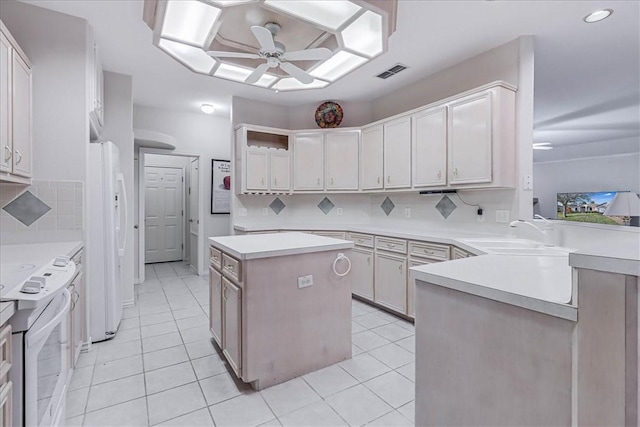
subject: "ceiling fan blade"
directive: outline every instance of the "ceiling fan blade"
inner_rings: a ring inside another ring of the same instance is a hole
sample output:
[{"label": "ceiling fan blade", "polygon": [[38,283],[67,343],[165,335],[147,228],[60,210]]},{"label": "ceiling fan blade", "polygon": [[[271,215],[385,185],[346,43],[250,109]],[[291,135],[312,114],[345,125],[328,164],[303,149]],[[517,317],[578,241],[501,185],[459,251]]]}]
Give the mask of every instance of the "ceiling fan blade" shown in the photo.
[{"label": "ceiling fan blade", "polygon": [[284,59],[291,61],[300,60],[324,60],[329,58],[332,54],[331,50],[324,48],[314,48],[316,49],[301,50],[289,52],[285,52]]},{"label": "ceiling fan blade", "polygon": [[273,34],[267,28],[259,26],[252,26],[251,30],[260,45],[260,51],[267,51],[271,52],[277,50],[273,38]]},{"label": "ceiling fan blade", "polygon": [[280,68],[299,81],[304,84],[309,84],[313,82],[314,78],[303,70],[291,63],[285,62],[280,63]]},{"label": "ceiling fan blade", "polygon": [[258,59],[261,57],[257,54],[248,53],[240,52],[216,51],[208,51],[206,52],[209,56],[217,58],[241,58],[254,59]]},{"label": "ceiling fan blade", "polygon": [[252,84],[258,82],[265,72],[270,68],[269,64],[265,62],[257,67],[247,78],[244,83]]}]

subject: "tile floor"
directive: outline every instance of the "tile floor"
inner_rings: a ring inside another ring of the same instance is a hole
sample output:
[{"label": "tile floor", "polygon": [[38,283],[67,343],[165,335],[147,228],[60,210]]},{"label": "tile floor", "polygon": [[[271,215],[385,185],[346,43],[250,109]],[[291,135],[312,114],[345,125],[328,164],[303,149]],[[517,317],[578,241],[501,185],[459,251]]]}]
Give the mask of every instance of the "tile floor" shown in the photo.
[{"label": "tile floor", "polygon": [[395,426],[412,426],[414,422],[415,339],[413,324],[353,299],[353,358],[273,387],[257,392],[237,380],[210,338],[208,327],[208,277],[195,276],[183,262],[147,265],[145,283],[136,286],[137,305],[125,310],[118,335],[110,341],[96,344],[89,353],[81,354],[78,367],[73,376],[67,397],[67,426],[140,426],[155,425],[178,426]]}]

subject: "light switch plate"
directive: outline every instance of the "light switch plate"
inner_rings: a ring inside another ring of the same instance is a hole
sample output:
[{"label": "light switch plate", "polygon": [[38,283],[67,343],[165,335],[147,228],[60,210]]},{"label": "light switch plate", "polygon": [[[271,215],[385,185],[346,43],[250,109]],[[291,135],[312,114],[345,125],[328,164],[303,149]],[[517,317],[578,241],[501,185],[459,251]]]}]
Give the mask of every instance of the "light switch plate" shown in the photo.
[{"label": "light switch plate", "polygon": [[524,176],[523,177],[523,181],[522,186],[523,184],[523,190],[528,191],[532,191],[533,184],[532,181],[532,175],[526,175]]},{"label": "light switch plate", "polygon": [[510,211],[508,210],[496,210],[496,223],[509,223]]},{"label": "light switch plate", "polygon": [[337,216],[342,216],[343,214],[343,209],[341,208],[337,208],[336,212]]},{"label": "light switch plate", "polygon": [[305,276],[302,276],[297,278],[298,284],[298,288],[303,289],[301,288],[309,287],[313,285],[313,275],[309,275]]},{"label": "light switch plate", "polygon": [[406,218],[410,218],[411,216],[411,208],[407,207],[406,207],[404,211],[405,215]]}]

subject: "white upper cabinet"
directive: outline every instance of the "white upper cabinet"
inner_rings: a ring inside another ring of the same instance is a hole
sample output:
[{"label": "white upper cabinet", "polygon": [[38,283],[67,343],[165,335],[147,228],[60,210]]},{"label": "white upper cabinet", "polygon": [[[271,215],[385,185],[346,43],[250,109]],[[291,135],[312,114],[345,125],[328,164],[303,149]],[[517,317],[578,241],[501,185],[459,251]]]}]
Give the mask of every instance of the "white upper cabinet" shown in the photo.
[{"label": "white upper cabinet", "polygon": [[281,152],[279,151],[270,153],[270,162],[269,166],[270,176],[270,191],[290,191],[290,157],[288,152]]},{"label": "white upper cabinet", "polygon": [[447,112],[446,107],[442,106],[417,113],[412,116],[412,133],[413,137],[412,156],[413,185],[415,188],[446,185],[447,149]]},{"label": "white upper cabinet", "polygon": [[246,153],[246,166],[245,170],[246,174],[246,189],[249,191],[264,191],[268,190],[268,165],[269,159],[268,161],[269,154],[266,149],[248,149]]},{"label": "white upper cabinet", "polygon": [[487,92],[472,96],[450,104],[449,108],[450,116],[449,122],[450,126],[449,162],[449,184],[488,183],[492,181],[492,123],[491,92]]},{"label": "white upper cabinet", "polygon": [[325,134],[326,171],[325,180],[325,188],[328,190],[358,190],[359,160],[359,131],[339,131]]},{"label": "white upper cabinet", "polygon": [[235,186],[237,194],[248,193],[282,193],[291,191],[289,137],[288,133],[275,129],[252,126],[242,126],[236,129],[235,136],[236,140],[235,149],[235,176],[237,180]]},{"label": "white upper cabinet", "polygon": [[362,130],[360,170],[361,168],[361,190],[374,190],[383,188],[384,166],[384,133],[382,125],[376,125]]},{"label": "white upper cabinet", "polygon": [[324,190],[324,135],[321,133],[301,133],[294,136],[294,164],[293,168],[294,190]]},{"label": "white upper cabinet", "polygon": [[411,118],[407,116],[388,122],[384,124],[384,170],[385,174],[384,185],[384,189],[403,188],[407,188],[411,186]]},{"label": "white upper cabinet", "polygon": [[32,75],[31,66],[26,56],[11,35],[6,27],[2,23],[0,34],[0,141],[1,145],[0,160],[0,181],[5,181],[23,183],[29,183],[33,173],[32,166]]}]

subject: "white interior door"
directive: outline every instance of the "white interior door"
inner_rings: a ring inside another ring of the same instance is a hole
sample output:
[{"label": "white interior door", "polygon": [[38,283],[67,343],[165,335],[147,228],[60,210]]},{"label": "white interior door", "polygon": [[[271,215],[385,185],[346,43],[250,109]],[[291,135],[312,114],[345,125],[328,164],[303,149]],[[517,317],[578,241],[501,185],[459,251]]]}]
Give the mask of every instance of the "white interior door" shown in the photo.
[{"label": "white interior door", "polygon": [[161,262],[181,260],[183,256],[183,227],[184,215],[183,208],[183,172],[182,168],[160,167],[145,167],[145,263]]},{"label": "white interior door", "polygon": [[190,177],[189,200],[189,229],[190,237],[189,242],[190,264],[197,272],[198,248],[198,242],[199,204],[198,196],[199,192],[199,159],[195,158],[190,163]]}]

